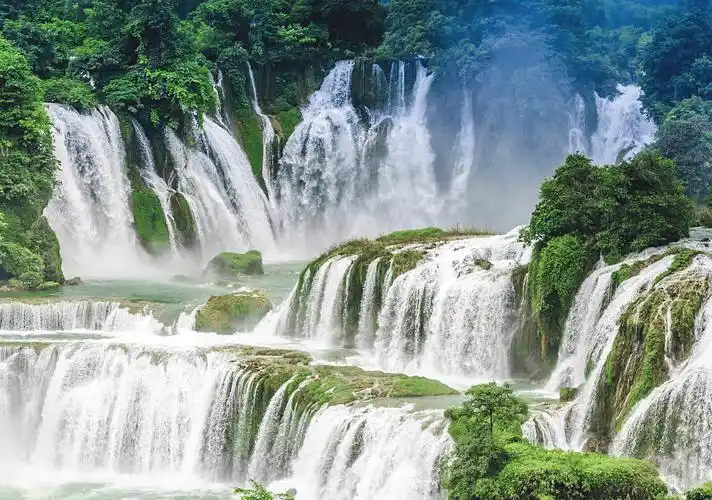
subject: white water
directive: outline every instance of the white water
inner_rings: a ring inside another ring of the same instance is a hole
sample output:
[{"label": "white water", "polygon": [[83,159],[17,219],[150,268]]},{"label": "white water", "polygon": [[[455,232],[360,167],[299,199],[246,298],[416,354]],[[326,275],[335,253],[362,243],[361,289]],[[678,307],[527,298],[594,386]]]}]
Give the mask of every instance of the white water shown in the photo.
[{"label": "white water", "polygon": [[273,159],[273,149],[276,145],[277,136],[272,125],[271,119],[262,110],[259,103],[259,97],[257,92],[255,80],[252,68],[248,61],[248,70],[251,94],[251,98],[253,111],[257,114],[260,120],[263,141],[262,176],[268,192],[268,196],[272,209],[274,210],[276,196],[274,182],[272,178],[275,167]]},{"label": "white water", "polygon": [[346,407],[339,406],[326,409],[315,416],[304,439],[304,445],[294,463],[294,477],[283,483],[296,487],[298,500],[400,500],[445,498],[440,492],[438,470],[439,460],[447,454],[451,446],[446,424],[441,411],[426,411],[414,412],[406,408]]},{"label": "white water", "polygon": [[166,132],[166,144],[176,166],[177,190],[184,195],[190,206],[193,214],[204,260],[212,258],[216,254],[223,251],[240,251],[256,248],[268,253],[274,250],[274,242],[265,197],[253,176],[246,156],[230,133],[209,118],[205,118],[203,133],[198,136],[199,148],[189,148],[172,132]]},{"label": "white water", "polygon": [[[505,235],[470,239],[448,243],[429,253],[427,260],[415,269],[396,278],[389,288],[379,318],[374,349],[380,364],[385,370],[430,376],[454,376],[479,379],[503,379],[509,376],[509,347],[511,342],[516,304],[511,273],[516,267],[528,263],[530,250],[517,241],[518,229]],[[492,269],[484,270],[473,263],[477,257],[493,263]]]},{"label": "white water", "polygon": [[[504,379],[510,374],[509,352],[516,309],[512,272],[516,267],[526,264],[530,257],[530,249],[517,241],[519,229],[504,235],[470,238],[448,242],[427,251],[424,260],[414,269],[392,280],[392,271],[387,272],[379,288],[375,281],[379,261],[372,262],[367,269],[358,320],[359,328],[355,339],[347,336],[345,330],[347,307],[346,285],[356,256],[338,256],[326,261],[314,272],[314,277],[304,276],[304,282],[312,284],[302,288],[300,296],[294,293],[280,312],[281,318],[268,320],[272,332],[282,336],[312,339],[332,347],[350,347],[354,344],[364,351],[363,359],[355,361],[365,367],[441,378],[450,377],[473,379]],[[474,263],[477,258],[489,261],[493,266],[486,271]],[[287,317],[296,316],[295,331],[288,331]],[[373,317],[378,315],[377,329],[373,331]]]},{"label": "white water", "polygon": [[596,165],[615,164],[621,159],[630,159],[647,145],[653,142],[657,127],[645,114],[640,99],[642,92],[641,88],[635,85],[617,85],[617,95],[611,98],[601,97],[595,93],[595,99],[598,123],[596,129],[588,139],[586,135],[585,110],[584,100],[578,95],[574,96],[569,114],[569,153],[580,152],[590,157]]},{"label": "white water", "polygon": [[130,187],[124,166],[125,156],[118,118],[107,107],[99,107],[86,114],[80,114],[71,108],[55,104],[48,104],[47,109],[52,120],[55,153],[61,164],[55,193],[45,210],[45,215],[60,240],[64,273],[69,276],[98,276],[129,277],[144,276],[151,271],[149,258],[139,244],[132,227],[133,219],[129,206]]},{"label": "white water", "polygon": [[[582,373],[587,365],[592,367],[572,405],[567,405],[556,413],[554,427],[559,429],[566,428],[566,449],[581,450],[585,447],[595,401],[596,390],[603,374],[605,365],[614,343],[618,330],[618,322],[622,314],[641,292],[652,284],[657,276],[664,272],[673,260],[673,256],[668,256],[642,270],[639,274],[623,282],[616,290],[609,303],[596,314],[592,323],[587,323],[592,319],[587,310],[582,316],[580,307],[574,307],[562,338],[562,350],[559,361],[547,386],[549,390],[557,390],[565,384],[580,382]],[[620,265],[606,267],[592,274],[581,288],[576,298],[576,304],[591,304],[594,312],[603,299],[599,295],[606,282],[610,284],[610,276]]]},{"label": "white water", "polygon": [[121,332],[144,333],[148,335],[161,331],[163,325],[154,318],[150,312],[133,313],[117,302],[77,300],[78,301],[61,301],[38,304],[27,304],[19,302],[0,302],[0,332],[29,332],[48,331],[55,332],[80,330],[85,331]]},{"label": "white water", "polygon": [[[685,489],[712,479],[712,300],[707,297],[696,320],[695,329],[695,344],[687,361],[672,370],[669,380],[654,390],[642,401],[635,406],[613,443],[613,454],[635,456],[654,459],[673,488]],[[706,272],[710,276],[712,261],[707,257],[696,257],[698,271]]]}]

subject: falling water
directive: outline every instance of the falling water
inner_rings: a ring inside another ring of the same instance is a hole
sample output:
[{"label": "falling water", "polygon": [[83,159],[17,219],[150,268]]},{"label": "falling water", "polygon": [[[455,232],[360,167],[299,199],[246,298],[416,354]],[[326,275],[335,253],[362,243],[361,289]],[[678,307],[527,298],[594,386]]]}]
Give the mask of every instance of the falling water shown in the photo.
[{"label": "falling water", "polygon": [[[679,366],[672,368],[669,380],[654,390],[642,401],[635,406],[613,443],[613,454],[654,459],[673,487],[684,489],[712,479],[712,300],[707,296],[695,322],[695,342],[690,357]],[[709,277],[712,268],[712,261],[707,257],[697,257],[698,261]]]},{"label": "falling water", "polygon": [[49,103],[47,107],[54,126],[53,130],[55,153],[61,164],[55,193],[44,212],[60,240],[64,274],[75,276],[144,276],[150,269],[150,261],[138,242],[132,227],[133,219],[129,205],[130,186],[125,169],[125,154],[118,117],[106,107],[99,107],[86,114],[80,114],[71,108]]},{"label": "falling water", "polygon": [[614,164],[623,159],[629,159],[653,141],[657,129],[654,123],[645,114],[640,99],[642,91],[637,85],[618,85],[617,90],[618,94],[612,98],[606,98],[595,95],[598,121],[597,129],[590,138],[590,149],[580,151],[586,151],[596,164]]},{"label": "falling water", "polygon": [[209,258],[222,251],[235,251],[257,248],[267,253],[274,249],[274,242],[265,198],[251,171],[247,158],[237,142],[227,131],[209,118],[205,118],[203,134],[199,135],[199,148],[189,148],[172,132],[166,131],[166,145],[176,166],[177,190],[185,196],[195,220],[199,240],[205,257]]},{"label": "falling water", "polygon": [[440,411],[413,411],[407,408],[346,407],[338,406],[321,411],[314,419],[304,439],[304,445],[295,462],[294,477],[283,483],[295,487],[300,499],[311,500],[323,499],[336,500],[385,500],[442,499],[445,495],[440,491],[438,470],[440,460],[449,452],[451,444],[447,431],[447,422]]},{"label": "falling water", "polygon": [[173,192],[169,187],[165,180],[157,173],[154,159],[149,140],[140,124],[136,120],[132,120],[133,129],[137,139],[141,159],[139,172],[147,187],[153,191],[159,200],[164,214],[169,237],[169,241],[172,252],[177,255],[179,249],[177,244],[175,222],[173,218],[170,199]]},{"label": "falling water", "polygon": [[151,334],[161,330],[163,325],[154,318],[150,312],[132,312],[117,302],[77,300],[78,301],[61,301],[36,304],[27,304],[19,302],[0,302],[0,332],[74,331],[79,330],[115,332],[143,332]]},{"label": "falling water", "polygon": [[259,98],[252,68],[248,61],[248,70],[250,85],[252,105],[253,110],[260,118],[263,142],[262,175],[268,194],[269,199],[273,207],[276,196],[272,177],[275,169],[273,149],[277,138],[270,117],[263,113],[259,103]]}]

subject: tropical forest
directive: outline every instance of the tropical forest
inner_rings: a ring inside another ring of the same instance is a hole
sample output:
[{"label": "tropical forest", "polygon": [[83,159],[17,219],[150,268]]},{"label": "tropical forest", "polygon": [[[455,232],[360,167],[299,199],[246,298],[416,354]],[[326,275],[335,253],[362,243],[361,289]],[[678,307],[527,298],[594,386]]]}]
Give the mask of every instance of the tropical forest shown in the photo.
[{"label": "tropical forest", "polygon": [[702,0],[0,0],[0,499],[121,500],[521,500],[534,499],[712,500],[712,3]]}]

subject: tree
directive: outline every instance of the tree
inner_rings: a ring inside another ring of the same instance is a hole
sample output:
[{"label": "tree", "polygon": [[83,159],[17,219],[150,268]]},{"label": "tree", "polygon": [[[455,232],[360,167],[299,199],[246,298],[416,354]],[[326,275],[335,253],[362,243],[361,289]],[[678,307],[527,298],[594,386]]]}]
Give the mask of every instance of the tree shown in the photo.
[{"label": "tree", "polygon": [[698,97],[693,98],[682,101],[667,114],[657,134],[656,147],[664,156],[674,160],[679,176],[685,185],[687,193],[694,197],[698,202],[704,200],[710,193],[712,181],[712,101],[705,101]]}]

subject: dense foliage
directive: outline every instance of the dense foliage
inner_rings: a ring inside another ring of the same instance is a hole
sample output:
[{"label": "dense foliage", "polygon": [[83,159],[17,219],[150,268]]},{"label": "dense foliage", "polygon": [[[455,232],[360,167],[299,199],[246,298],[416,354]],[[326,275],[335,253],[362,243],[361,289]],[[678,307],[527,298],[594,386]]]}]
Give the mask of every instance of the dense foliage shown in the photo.
[{"label": "dense foliage", "polygon": [[527,303],[537,334],[540,358],[551,362],[557,353],[566,318],[576,292],[590,269],[601,256],[609,263],[619,261],[627,254],[676,241],[687,235],[695,217],[693,203],[685,194],[672,162],[663,158],[655,151],[649,150],[617,165],[598,167],[582,155],[571,155],[552,177],[542,183],[539,202],[532,215],[530,225],[521,233],[524,240],[535,244],[535,253],[529,265],[529,277],[527,283]]},{"label": "dense foliage", "polygon": [[27,288],[36,288],[46,281],[58,282],[64,280],[61,271],[61,260],[55,235],[49,228],[42,214],[54,186],[54,176],[57,165],[53,155],[49,118],[43,106],[41,81],[32,74],[26,57],[6,40],[0,36],[0,280],[14,280],[15,286]]},{"label": "dense foliage", "polygon": [[520,428],[528,413],[526,404],[514,395],[510,387],[491,384],[474,387],[467,392],[470,397],[462,406],[447,412],[452,421],[450,431],[455,443],[454,453],[451,461],[446,467],[446,485],[450,498],[457,500],[535,498],[594,498],[665,499],[667,491],[652,463],[637,460],[614,458],[602,455],[565,452],[540,448],[524,442]]}]

